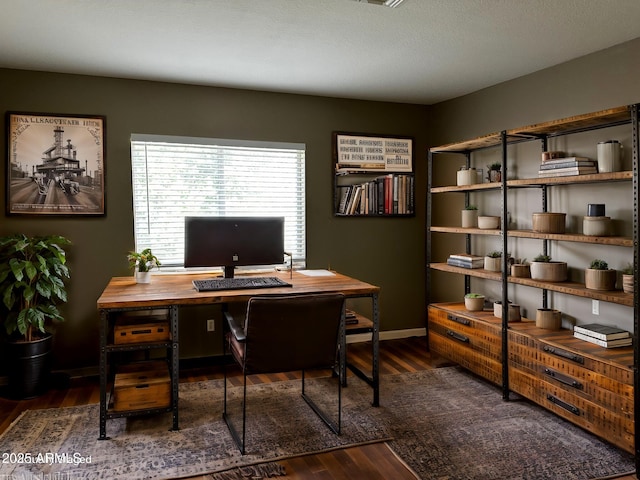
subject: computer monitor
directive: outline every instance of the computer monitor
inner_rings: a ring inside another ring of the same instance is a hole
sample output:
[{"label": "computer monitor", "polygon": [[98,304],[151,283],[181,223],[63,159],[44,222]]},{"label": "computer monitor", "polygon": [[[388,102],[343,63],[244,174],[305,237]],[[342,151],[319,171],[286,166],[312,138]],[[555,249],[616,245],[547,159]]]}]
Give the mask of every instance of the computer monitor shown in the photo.
[{"label": "computer monitor", "polygon": [[185,217],[185,250],[184,267],[223,267],[225,277],[230,278],[234,276],[234,267],[239,266],[249,266],[282,264],[284,260],[284,217]]}]

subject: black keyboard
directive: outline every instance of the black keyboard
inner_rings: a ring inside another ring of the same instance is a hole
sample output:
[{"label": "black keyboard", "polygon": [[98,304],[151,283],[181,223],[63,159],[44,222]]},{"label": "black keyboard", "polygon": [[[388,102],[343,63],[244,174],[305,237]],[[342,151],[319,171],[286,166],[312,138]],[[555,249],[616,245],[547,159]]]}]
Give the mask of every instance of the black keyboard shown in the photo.
[{"label": "black keyboard", "polygon": [[218,278],[199,280],[193,280],[193,285],[198,292],[230,290],[266,288],[289,287],[293,286],[277,277],[234,277],[232,278]]}]

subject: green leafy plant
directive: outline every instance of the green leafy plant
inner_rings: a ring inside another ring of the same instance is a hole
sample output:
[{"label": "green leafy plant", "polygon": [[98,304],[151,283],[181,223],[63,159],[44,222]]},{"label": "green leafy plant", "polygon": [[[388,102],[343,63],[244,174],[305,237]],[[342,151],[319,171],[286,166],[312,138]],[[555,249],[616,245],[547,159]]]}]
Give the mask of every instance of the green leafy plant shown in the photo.
[{"label": "green leafy plant", "polygon": [[626,275],[634,275],[635,269],[633,264],[632,263],[628,263],[622,270],[622,273]]},{"label": "green leafy plant", "polygon": [[590,269],[599,270],[608,270],[608,264],[606,261],[599,259],[595,259],[593,260],[592,260],[589,267]]},{"label": "green leafy plant", "polygon": [[468,205],[464,207],[464,210],[476,210],[479,208],[475,205]]},{"label": "green leafy plant", "polygon": [[484,298],[484,296],[483,294],[475,293],[469,293],[465,295],[465,298]]},{"label": "green leafy plant", "polygon": [[502,257],[502,252],[500,251],[491,251],[485,256],[492,258],[498,258]]},{"label": "green leafy plant", "polygon": [[66,254],[64,247],[71,244],[69,240],[61,236],[29,236],[22,234],[17,234],[0,238],[0,294],[2,298],[2,314],[5,331],[10,336],[27,341],[31,341],[46,333],[45,326],[54,321],[65,321],[56,306],[67,301],[67,294],[64,281],[71,277],[66,261]]},{"label": "green leafy plant", "polygon": [[551,262],[551,256],[543,254],[540,254],[533,259],[534,262],[544,262],[546,263]]},{"label": "green leafy plant", "polygon": [[488,165],[487,164],[487,169],[490,171],[501,171],[501,163],[499,162],[495,162]]},{"label": "green leafy plant", "polygon": [[146,272],[150,271],[153,267],[158,267],[162,264],[158,259],[152,252],[150,248],[148,248],[139,253],[133,251],[128,254],[127,258],[129,262],[129,266],[134,269],[136,269],[140,272]]}]

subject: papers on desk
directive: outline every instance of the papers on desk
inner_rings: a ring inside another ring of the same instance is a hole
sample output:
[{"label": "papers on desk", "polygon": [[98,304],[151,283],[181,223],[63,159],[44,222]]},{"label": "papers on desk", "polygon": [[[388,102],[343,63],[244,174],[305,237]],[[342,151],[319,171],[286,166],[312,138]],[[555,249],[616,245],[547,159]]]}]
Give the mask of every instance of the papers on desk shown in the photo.
[{"label": "papers on desk", "polygon": [[315,277],[334,276],[335,276],[335,273],[328,270],[322,269],[316,269],[312,270],[298,270],[297,272],[303,275]]}]

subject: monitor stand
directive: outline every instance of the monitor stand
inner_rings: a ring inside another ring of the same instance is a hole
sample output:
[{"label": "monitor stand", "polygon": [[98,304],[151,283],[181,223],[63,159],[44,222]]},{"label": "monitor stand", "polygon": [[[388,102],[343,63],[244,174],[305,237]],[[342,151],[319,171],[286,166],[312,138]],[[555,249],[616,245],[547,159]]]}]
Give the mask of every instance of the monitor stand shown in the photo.
[{"label": "monitor stand", "polygon": [[231,265],[233,266],[224,266],[223,269],[223,277],[226,278],[234,278],[234,274],[235,266]]}]

